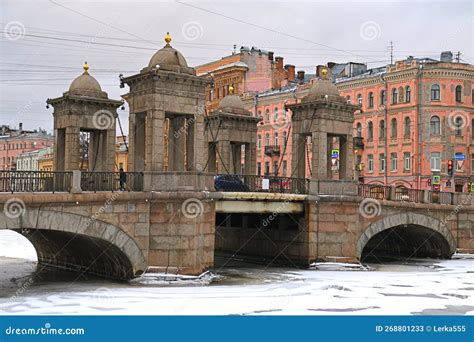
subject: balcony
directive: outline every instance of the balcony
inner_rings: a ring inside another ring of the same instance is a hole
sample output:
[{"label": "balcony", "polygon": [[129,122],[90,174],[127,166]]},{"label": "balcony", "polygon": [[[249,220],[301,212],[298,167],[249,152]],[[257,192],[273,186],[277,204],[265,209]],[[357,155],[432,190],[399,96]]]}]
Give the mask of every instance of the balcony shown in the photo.
[{"label": "balcony", "polygon": [[269,146],[265,146],[265,155],[269,156],[280,155],[280,146],[278,145],[267,145]]},{"label": "balcony", "polygon": [[353,145],[354,149],[364,149],[364,145],[363,138],[361,137],[353,137]]}]

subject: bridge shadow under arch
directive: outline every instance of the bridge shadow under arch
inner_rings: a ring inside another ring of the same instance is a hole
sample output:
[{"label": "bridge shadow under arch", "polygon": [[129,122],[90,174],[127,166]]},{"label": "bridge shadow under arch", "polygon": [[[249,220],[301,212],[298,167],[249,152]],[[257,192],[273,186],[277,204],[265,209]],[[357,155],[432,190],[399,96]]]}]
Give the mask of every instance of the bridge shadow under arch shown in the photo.
[{"label": "bridge shadow under arch", "polygon": [[435,218],[425,215],[413,213],[403,213],[386,217],[369,225],[359,239],[357,246],[357,252],[359,259],[364,261],[377,260],[388,257],[403,258],[448,258],[452,256],[456,249],[456,243],[451,233],[445,224]]},{"label": "bridge shadow under arch", "polygon": [[0,213],[0,220],[4,218],[7,222],[7,228],[16,231],[26,237],[36,249],[38,258],[38,264],[66,269],[82,273],[87,273],[115,279],[131,279],[142,273],[146,268],[146,262],[142,252],[134,240],[118,227],[108,223],[72,213],[38,209],[26,209],[25,214],[17,218],[11,219]]}]

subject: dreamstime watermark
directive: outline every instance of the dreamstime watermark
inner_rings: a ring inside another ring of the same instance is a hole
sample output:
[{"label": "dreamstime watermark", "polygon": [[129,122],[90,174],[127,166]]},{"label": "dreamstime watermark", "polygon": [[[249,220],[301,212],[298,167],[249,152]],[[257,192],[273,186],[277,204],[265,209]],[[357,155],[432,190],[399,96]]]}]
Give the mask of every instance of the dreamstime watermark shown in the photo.
[{"label": "dreamstime watermark", "polygon": [[114,301],[115,297],[110,289],[105,287],[100,287],[93,291],[92,299],[96,304],[101,305],[110,303]]},{"label": "dreamstime watermark", "polygon": [[445,227],[447,226],[447,222],[454,218],[465,206],[471,203],[472,203],[473,196],[474,192],[470,192],[462,201],[460,204],[456,205],[456,206],[452,212],[441,221],[441,225]]},{"label": "dreamstime watermark", "polygon": [[45,323],[43,327],[35,328],[17,328],[10,326],[5,329],[5,334],[8,335],[85,335],[85,329],[81,328],[53,328],[49,322]]},{"label": "dreamstime watermark", "polygon": [[105,130],[110,129],[114,126],[115,121],[115,117],[113,113],[107,110],[99,110],[93,114],[92,122],[94,127],[97,129]]},{"label": "dreamstime watermark", "polygon": [[204,34],[204,30],[202,26],[199,22],[195,21],[189,21],[191,22],[186,22],[182,27],[182,33],[183,37],[187,40],[192,41],[202,38],[203,34]]},{"label": "dreamstime watermark", "polygon": [[25,204],[22,199],[16,198],[11,198],[6,201],[4,205],[4,212],[7,217],[12,219],[17,218],[24,215],[26,212],[26,208]]},{"label": "dreamstime watermark", "polygon": [[269,226],[272,221],[276,219],[278,215],[282,212],[285,207],[289,205],[289,201],[287,200],[286,200],[280,204],[269,216],[262,221],[262,226],[265,227]]},{"label": "dreamstime watermark", "polygon": [[454,131],[461,131],[465,129],[465,128],[469,126],[469,117],[468,113],[465,112],[460,110],[455,110],[449,114],[447,120],[447,124],[450,129]]},{"label": "dreamstime watermark", "polygon": [[24,36],[26,32],[25,27],[22,22],[18,21],[11,21],[6,24],[4,28],[4,37],[8,40],[12,41],[16,41],[24,37]]},{"label": "dreamstime watermark", "polygon": [[25,282],[16,290],[14,295],[9,298],[9,302],[11,303],[12,302],[22,295],[34,282],[33,278],[30,278]]},{"label": "dreamstime watermark", "polygon": [[183,202],[181,207],[181,211],[186,218],[194,219],[203,214],[204,210],[204,206],[203,202],[198,199],[194,198],[190,198],[188,199],[187,199]]},{"label": "dreamstime watermark", "polygon": [[374,40],[380,37],[381,33],[381,28],[379,24],[377,22],[373,21],[367,21],[363,23],[362,23],[359,30],[361,38],[368,41]]},{"label": "dreamstime watermark", "polygon": [[380,203],[377,199],[366,198],[361,201],[361,202],[359,206],[359,212],[363,217],[368,218],[373,218],[378,216],[381,214],[382,208]]},{"label": "dreamstime watermark", "polygon": [[98,211],[96,211],[88,221],[86,225],[86,227],[88,227],[94,222],[97,220],[99,216],[107,210],[120,195],[120,193],[118,192],[114,192],[112,196],[105,201],[104,205],[100,207]]},{"label": "dreamstime watermark", "polygon": [[200,116],[204,115],[205,111],[205,107],[201,105],[198,109],[197,113],[193,115],[193,117],[189,119],[186,119],[185,124],[180,127],[179,129],[174,131],[173,135],[175,139],[179,138],[182,134],[186,132],[191,125],[193,125]]}]

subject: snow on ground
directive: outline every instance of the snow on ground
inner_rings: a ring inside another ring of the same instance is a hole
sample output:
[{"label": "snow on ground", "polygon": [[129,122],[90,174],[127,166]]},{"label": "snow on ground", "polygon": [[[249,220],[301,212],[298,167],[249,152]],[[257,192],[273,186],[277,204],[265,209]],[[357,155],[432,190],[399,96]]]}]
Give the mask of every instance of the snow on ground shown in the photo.
[{"label": "snow on ground", "polygon": [[[40,314],[141,315],[178,315],[182,314],[195,315],[294,315],[396,315],[419,314],[474,314],[474,303],[472,297],[474,286],[473,268],[474,258],[461,257],[451,260],[426,260],[403,264],[371,265],[373,271],[342,271],[302,270],[284,268],[230,267],[212,270],[221,277],[205,285],[194,283],[184,284],[182,278],[179,284],[162,282],[162,276],[149,275],[137,281],[126,283],[117,283],[100,280],[79,281],[75,279],[54,281],[36,280],[29,283],[32,262],[21,262],[16,259],[0,258],[0,277],[0,314]],[[16,286],[27,284],[21,293],[11,287],[12,282]],[[0,250],[4,250],[5,240],[0,237]],[[9,279],[21,276],[23,271],[22,279]]]}]

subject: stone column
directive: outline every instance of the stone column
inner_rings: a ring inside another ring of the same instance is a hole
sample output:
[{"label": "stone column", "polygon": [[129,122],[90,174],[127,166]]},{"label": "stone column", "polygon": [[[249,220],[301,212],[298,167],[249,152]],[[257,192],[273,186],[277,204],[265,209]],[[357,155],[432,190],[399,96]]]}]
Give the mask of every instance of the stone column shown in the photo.
[{"label": "stone column", "polygon": [[150,171],[164,171],[164,159],[165,155],[164,150],[164,127],[165,115],[164,111],[155,110],[151,112],[151,127],[152,135],[151,142],[152,140],[151,151],[151,162],[149,167]]},{"label": "stone column", "polygon": [[174,117],[170,119],[170,125],[169,150],[169,164],[168,171],[184,171],[185,145],[186,138],[185,135],[185,119],[182,117]]},{"label": "stone column", "polygon": [[219,155],[217,156],[218,160],[218,173],[227,173],[227,171],[231,172],[231,161],[230,163],[231,146],[230,141],[225,140],[223,141],[219,141],[217,145],[217,148],[219,152]]},{"label": "stone column", "polygon": [[327,167],[328,163],[328,140],[327,133],[323,132],[313,132],[312,135],[312,178],[317,179],[327,179],[328,177]]},{"label": "stone column", "polygon": [[186,135],[186,170],[195,170],[195,155],[197,150],[195,144],[196,143],[195,138],[195,130],[194,119],[187,118],[185,121]]},{"label": "stone column", "polygon": [[[306,159],[305,156],[306,141],[304,136],[299,134],[293,134],[292,157],[292,164],[291,162],[292,168],[295,170],[294,177],[305,178]],[[291,169],[290,172],[291,175]]]},{"label": "stone column", "polygon": [[245,161],[244,170],[245,174],[249,175],[253,175],[256,174],[256,143],[252,142],[250,143],[245,144]]},{"label": "stone column", "polygon": [[340,140],[339,154],[340,152],[339,161],[339,176],[341,180],[351,180],[352,159],[353,147],[353,141],[351,135],[347,135],[345,136],[341,136],[339,142]]},{"label": "stone column", "polygon": [[65,130],[65,154],[64,158],[65,160],[64,165],[66,171],[77,170],[79,167],[80,143],[79,142],[79,127],[67,127]]}]

